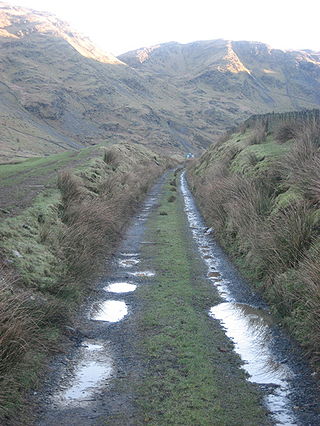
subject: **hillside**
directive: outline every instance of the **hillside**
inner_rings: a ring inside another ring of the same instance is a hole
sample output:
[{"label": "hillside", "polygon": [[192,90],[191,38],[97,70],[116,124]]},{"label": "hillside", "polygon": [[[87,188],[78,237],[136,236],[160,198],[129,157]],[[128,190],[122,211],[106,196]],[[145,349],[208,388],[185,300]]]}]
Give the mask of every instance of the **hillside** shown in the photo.
[{"label": "hillside", "polygon": [[[169,130],[168,119],[174,121],[177,114],[171,111],[179,109],[166,88],[160,88],[114,57],[97,50],[90,41],[74,31],[66,24],[50,14],[37,12],[0,3],[0,20],[1,24],[0,41],[1,96],[0,107],[0,148],[2,161],[9,161],[14,158],[56,153],[64,149],[77,148],[106,141],[123,141],[147,144],[162,147],[176,151],[182,145]],[[166,110],[168,99],[172,104],[170,109]]]},{"label": "hillside", "polygon": [[208,149],[192,167],[190,173],[190,181],[208,225],[214,227],[215,233],[220,242],[234,258],[244,274],[251,279],[293,334],[306,348],[319,368],[320,328],[319,306],[320,266],[320,217],[319,213],[320,199],[320,110],[313,111],[279,114],[256,115]]},{"label": "hillside", "polygon": [[273,49],[263,43],[243,41],[214,40],[181,44],[173,42],[136,50],[119,56],[119,59],[125,62],[142,73],[174,85],[177,92],[183,95],[186,103],[186,115],[202,120],[201,131],[210,131],[213,135],[240,121],[254,113],[263,113],[271,111],[284,111],[318,107],[320,103],[320,54],[309,51],[285,51]]},{"label": "hillside", "polygon": [[0,88],[0,162],[6,162],[41,155],[53,154],[104,142],[124,142],[144,144],[163,152],[181,154],[191,151],[198,154],[228,127],[256,112],[277,111],[319,107],[320,76],[319,54],[305,51],[299,52],[287,52],[271,49],[261,43],[233,42],[222,40],[197,42],[188,44],[168,43],[127,53],[118,58],[100,51],[86,38],[52,15],[23,8],[10,6],[0,1],[0,67],[1,71]]}]

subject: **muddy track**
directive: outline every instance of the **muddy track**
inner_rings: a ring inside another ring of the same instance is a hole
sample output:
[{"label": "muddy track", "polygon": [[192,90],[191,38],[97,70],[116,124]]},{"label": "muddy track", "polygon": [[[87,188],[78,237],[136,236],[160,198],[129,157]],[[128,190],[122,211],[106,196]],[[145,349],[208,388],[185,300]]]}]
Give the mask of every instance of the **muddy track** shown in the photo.
[{"label": "muddy track", "polygon": [[[82,309],[76,331],[70,330],[74,337],[74,344],[67,354],[57,357],[51,364],[52,372],[47,379],[42,393],[36,396],[35,404],[39,407],[35,424],[39,426],[54,425],[106,425],[183,424],[175,421],[169,422],[142,409],[140,390],[148,373],[148,361],[145,351],[139,349],[148,336],[142,325],[151,298],[142,295],[159,285],[160,279],[170,268],[170,264],[164,266],[161,272],[154,259],[158,252],[157,244],[167,244],[170,251],[170,240],[149,240],[161,232],[159,217],[165,221],[165,215],[159,201],[163,195],[169,178],[163,177],[153,188],[125,236],[108,274],[99,284],[94,294]],[[253,406],[259,405],[255,418],[231,419],[217,421],[213,418],[200,424],[290,424],[313,425],[320,424],[316,384],[312,378],[312,373],[299,355],[299,351],[285,334],[274,324],[267,307],[257,295],[253,294],[215,242],[210,231],[206,229],[197,210],[183,175],[176,211],[181,215],[182,232],[198,272],[190,280],[200,287],[198,275],[203,275],[205,291],[212,291],[212,297],[205,297],[206,305],[197,305],[197,313],[213,337],[208,338],[209,353],[217,373],[217,392],[223,400],[223,388],[229,386],[237,395],[237,382],[241,383],[238,392],[248,392],[248,399],[254,399]],[[247,382],[245,374],[238,361],[228,337],[234,340],[234,349],[248,363],[243,366],[251,376],[252,384]],[[239,403],[239,414],[246,416],[240,405],[246,406],[246,402],[234,400],[235,412]]]},{"label": "muddy track", "polygon": [[[139,314],[141,307],[134,292],[119,293],[105,291],[107,285],[119,283],[129,283],[133,285],[141,285],[147,280],[151,279],[143,268],[143,264],[138,256],[144,241],[145,222],[150,211],[154,208],[165,178],[162,178],[152,189],[141,210],[133,220],[132,226],[128,229],[117,254],[114,258],[108,274],[99,284],[94,295],[87,303],[79,319],[77,331],[82,337],[67,355],[56,359],[51,368],[53,372],[46,383],[37,425],[73,425],[106,424],[107,419],[112,418],[117,425],[117,417],[125,415],[128,425],[133,424],[137,421],[137,415],[133,406],[133,395],[130,383],[134,381],[134,376],[140,373],[139,356],[133,352],[134,348],[133,341],[137,333],[136,328],[136,318]],[[103,309],[103,302],[111,300],[120,303],[120,309],[114,308],[115,317],[108,321],[93,320],[108,309]],[[117,321],[117,313],[122,320]],[[124,306],[123,319],[121,312]],[[138,276],[132,275],[138,272]],[[140,263],[135,264],[135,260]],[[131,418],[136,419],[131,422]]]}]

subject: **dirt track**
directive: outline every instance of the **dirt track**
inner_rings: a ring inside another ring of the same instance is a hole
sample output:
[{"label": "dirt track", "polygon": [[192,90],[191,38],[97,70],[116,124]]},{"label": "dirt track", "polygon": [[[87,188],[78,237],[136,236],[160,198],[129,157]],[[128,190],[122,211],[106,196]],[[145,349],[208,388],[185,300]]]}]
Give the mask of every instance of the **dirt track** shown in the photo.
[{"label": "dirt track", "polygon": [[[179,189],[177,199],[168,203],[168,194],[176,194],[168,184],[171,177],[160,180],[152,190],[139,214],[134,218],[108,273],[101,281],[94,294],[81,310],[77,330],[70,330],[72,346],[68,353],[56,358],[51,365],[52,372],[48,377],[42,394],[36,396],[35,404],[40,406],[35,424],[40,426],[60,425],[219,424],[249,425],[262,424],[300,424],[311,425],[320,423],[315,384],[307,367],[283,332],[272,325],[269,332],[274,334],[271,355],[275,364],[280,365],[279,356],[295,377],[281,378],[290,382],[283,402],[277,392],[283,384],[258,382],[259,385],[248,382],[231,342],[226,336],[220,322],[209,315],[211,307],[240,302],[251,307],[250,316],[268,310],[258,296],[252,294],[205,228],[185,186],[183,193],[185,201],[189,197],[190,203],[185,206]],[[116,282],[137,285],[136,290],[125,293],[114,293],[104,288]],[[203,358],[202,364],[208,361],[207,369],[202,374],[200,366],[188,366],[188,358],[197,356],[197,351]],[[174,345],[189,334],[189,327],[192,334],[196,330],[195,338],[190,334],[190,342],[197,340],[200,348],[184,348],[185,342],[181,340],[180,347]],[[125,302],[114,306],[114,318],[110,317],[113,306],[101,304],[108,301]],[[200,374],[210,377],[204,388],[200,383],[206,380]],[[215,270],[208,264],[215,257]],[[194,381],[184,381],[192,373]],[[235,349],[242,355],[235,338]],[[162,317],[160,312],[166,309],[168,313]],[[190,224],[190,211],[194,221]],[[180,320],[176,330],[174,322]],[[185,317],[178,318],[181,312]],[[229,299],[224,295],[229,292]]]}]

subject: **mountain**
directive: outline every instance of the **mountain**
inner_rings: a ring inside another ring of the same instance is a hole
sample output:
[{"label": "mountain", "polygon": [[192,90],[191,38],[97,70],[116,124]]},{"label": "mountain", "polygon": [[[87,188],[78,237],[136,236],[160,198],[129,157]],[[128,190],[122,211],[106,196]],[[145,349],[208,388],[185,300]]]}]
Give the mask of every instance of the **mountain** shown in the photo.
[{"label": "mountain", "polygon": [[232,123],[235,123],[253,113],[262,113],[273,111],[297,110],[307,108],[317,108],[320,104],[320,53],[309,51],[287,51],[272,49],[264,43],[240,41],[214,40],[181,44],[173,42],[136,50],[120,55],[119,59],[146,75],[151,75],[162,81],[169,82],[176,87],[177,91],[189,102],[190,114],[200,117],[208,125],[213,127],[213,131],[225,128]]},{"label": "mountain", "polygon": [[320,65],[319,54],[310,51],[288,52],[273,50],[261,43],[235,42],[221,40],[197,42],[184,45],[175,42],[129,52],[117,58],[96,48],[89,40],[49,13],[38,12],[0,2],[0,162],[6,162],[29,157],[54,153],[67,149],[75,149],[107,141],[145,144],[160,151],[183,154],[190,151],[198,153],[206,147],[228,127],[255,113],[320,107]]},{"label": "mountain", "polygon": [[48,154],[98,143],[108,140],[133,142],[154,145],[161,149],[162,145],[170,151],[178,149],[172,145],[176,143],[167,123],[178,114],[166,109],[167,101],[171,96],[165,87],[157,87],[147,78],[112,55],[101,52],[86,38],[72,30],[69,26],[52,15],[18,7],[12,7],[1,1],[0,6],[0,95],[0,149],[2,162],[22,157]]}]

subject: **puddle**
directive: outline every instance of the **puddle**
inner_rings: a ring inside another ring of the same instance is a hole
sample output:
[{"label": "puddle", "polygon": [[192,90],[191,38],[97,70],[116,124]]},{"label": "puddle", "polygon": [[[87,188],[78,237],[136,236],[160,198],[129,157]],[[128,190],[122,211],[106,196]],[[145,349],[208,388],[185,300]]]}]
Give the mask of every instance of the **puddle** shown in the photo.
[{"label": "puddle", "polygon": [[77,372],[74,385],[71,387],[64,393],[63,398],[69,402],[86,399],[94,392],[94,388],[105,379],[110,376],[112,368],[109,366],[97,363],[95,360],[80,366]]},{"label": "puddle", "polygon": [[137,272],[131,272],[130,274],[133,276],[137,277],[146,278],[155,276],[155,273],[152,271],[139,271]]},{"label": "puddle", "polygon": [[124,252],[120,253],[121,256],[126,257],[137,257],[138,255],[138,253],[125,253]]},{"label": "puddle", "polygon": [[97,309],[94,309],[91,315],[91,320],[97,321],[101,321],[112,322],[112,323],[117,322],[123,319],[128,313],[128,308],[125,302],[123,301],[109,300],[102,302],[98,305]]},{"label": "puddle", "polygon": [[234,341],[236,351],[246,363],[244,367],[246,371],[250,374],[250,381],[257,383],[283,385],[285,381],[293,375],[285,364],[276,361],[273,353],[270,347],[273,342],[273,337],[270,331],[270,325],[272,325],[272,319],[264,310],[255,308],[249,305],[237,303],[231,303],[225,302],[211,308],[210,313],[211,316],[221,321],[226,330],[226,334]]},{"label": "puddle", "polygon": [[72,374],[72,378],[68,386],[63,389],[59,389],[55,395],[53,395],[53,400],[62,405],[80,405],[87,404],[95,399],[94,394],[98,391],[100,387],[106,384],[106,380],[110,378],[113,370],[111,358],[102,344],[84,342],[79,353],[79,361]]},{"label": "puddle", "polygon": [[94,344],[85,342],[82,346],[88,350],[90,351],[94,351],[99,350],[103,348],[103,345]]},{"label": "puddle", "polygon": [[274,341],[270,328],[272,324],[272,319],[270,315],[263,310],[245,304],[225,302],[211,308],[210,315],[214,318],[220,320],[226,331],[226,335],[234,342],[236,351],[245,363],[243,367],[250,376],[249,381],[265,385],[276,385],[274,392],[267,395],[267,401],[268,407],[272,412],[277,424],[294,424],[294,414],[290,408],[290,401],[288,397],[290,392],[289,381],[294,375],[292,371],[283,360],[277,360],[272,348]]},{"label": "puddle", "polygon": [[139,263],[140,261],[140,260],[132,258],[130,259],[122,259],[118,260],[118,262],[119,266],[124,267],[131,267]]},{"label": "puddle", "polygon": [[126,293],[135,291],[137,287],[137,285],[125,282],[117,282],[119,283],[114,283],[109,285],[105,287],[104,288],[105,291],[113,293]]}]

